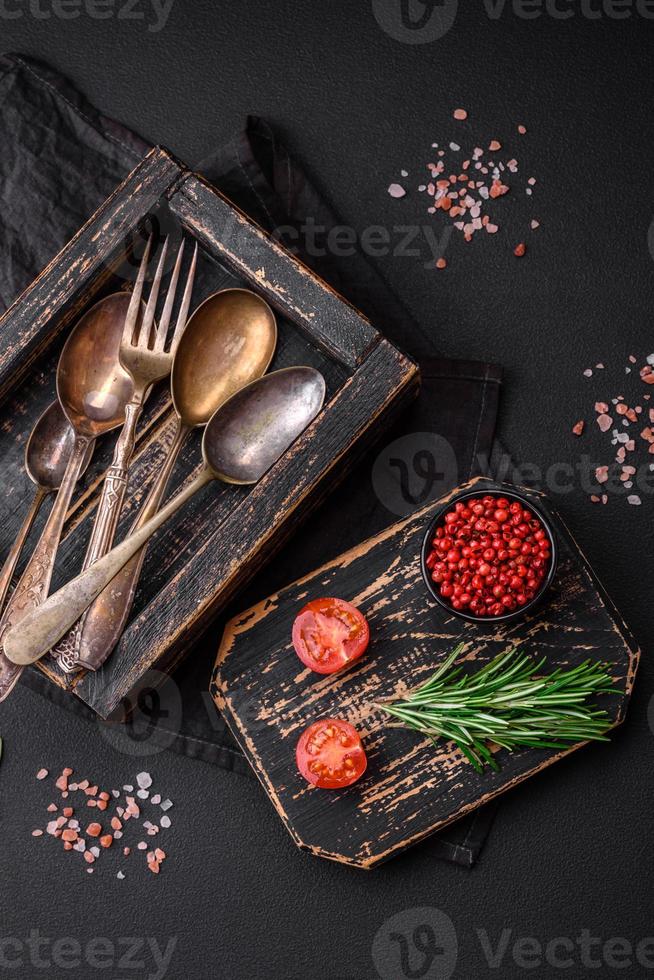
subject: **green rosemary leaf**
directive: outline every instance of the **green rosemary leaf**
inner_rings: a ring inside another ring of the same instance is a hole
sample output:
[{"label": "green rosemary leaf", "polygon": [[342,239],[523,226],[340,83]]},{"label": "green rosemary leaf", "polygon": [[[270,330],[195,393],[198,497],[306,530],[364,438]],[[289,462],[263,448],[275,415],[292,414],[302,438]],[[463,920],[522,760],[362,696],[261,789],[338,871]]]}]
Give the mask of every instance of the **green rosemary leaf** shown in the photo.
[{"label": "green rosemary leaf", "polygon": [[489,746],[494,745],[509,751],[525,748],[545,748],[564,750],[574,744],[588,740],[607,741],[611,720],[607,712],[587,702],[588,697],[617,692],[608,673],[608,665],[587,660],[569,669],[557,668],[548,675],[541,675],[547,659],[536,661],[516,648],[507,650],[473,673],[465,673],[462,665],[454,666],[465,646],[461,643],[447,657],[435,673],[425,682],[409,692],[405,699],[375,705],[409,728],[429,736],[432,740],[447,739],[454,742],[478,773],[488,766],[497,771],[500,767]]}]

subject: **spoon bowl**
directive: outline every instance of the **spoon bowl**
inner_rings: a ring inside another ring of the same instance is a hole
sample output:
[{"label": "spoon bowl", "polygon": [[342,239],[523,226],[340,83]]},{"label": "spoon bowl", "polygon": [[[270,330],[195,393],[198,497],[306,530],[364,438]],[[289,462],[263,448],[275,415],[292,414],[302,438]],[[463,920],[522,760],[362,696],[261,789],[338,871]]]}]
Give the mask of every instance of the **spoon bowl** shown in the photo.
[{"label": "spoon bowl", "polygon": [[44,411],[34,426],[27,443],[25,453],[25,468],[28,476],[35,485],[47,493],[57,490],[61,484],[74,446],[75,432],[57,400]]},{"label": "spoon bowl", "polygon": [[289,367],[264,376],[236,393],[213,415],[204,433],[203,452],[205,463],[214,476],[226,483],[241,485],[249,485],[258,482],[302,432],[319,411],[324,401],[326,390],[324,377],[315,369],[308,367]]},{"label": "spoon bowl", "polygon": [[57,370],[57,391],[63,410],[78,435],[93,438],[122,424],[125,416],[125,407],[133,396],[134,384],[130,374],[121,366],[118,354],[125,320],[131,297],[126,293],[116,293],[105,298],[94,305],[80,320],[64,345]]},{"label": "spoon bowl", "polygon": [[270,307],[261,297],[249,290],[230,287],[207,298],[192,315],[177,348],[171,376],[171,387],[174,406],[184,425],[190,428],[205,425],[218,408],[240,389],[266,372],[274,355],[277,339],[276,319]]}]

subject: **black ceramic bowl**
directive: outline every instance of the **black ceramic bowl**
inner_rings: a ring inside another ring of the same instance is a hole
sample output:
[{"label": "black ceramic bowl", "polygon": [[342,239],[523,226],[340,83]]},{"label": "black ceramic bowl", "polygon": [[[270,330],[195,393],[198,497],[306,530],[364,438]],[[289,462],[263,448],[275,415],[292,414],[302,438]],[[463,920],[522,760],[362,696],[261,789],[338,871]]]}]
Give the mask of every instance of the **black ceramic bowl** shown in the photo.
[{"label": "black ceramic bowl", "polygon": [[[481,487],[473,490],[466,490],[454,496],[443,505],[431,519],[424,536],[421,552],[421,568],[423,579],[433,599],[448,613],[470,622],[479,623],[506,623],[530,613],[541,603],[555,576],[558,558],[558,550],[555,535],[549,517],[535,499],[517,490],[505,488],[487,488]],[[549,539],[551,550],[550,566],[539,590],[529,603],[498,616],[478,616],[462,610],[456,610],[441,596],[426,564],[427,558],[431,550],[431,545],[436,529],[447,513],[459,502],[471,498],[487,496],[503,497],[511,501],[518,501],[533,512],[541,521]]]}]

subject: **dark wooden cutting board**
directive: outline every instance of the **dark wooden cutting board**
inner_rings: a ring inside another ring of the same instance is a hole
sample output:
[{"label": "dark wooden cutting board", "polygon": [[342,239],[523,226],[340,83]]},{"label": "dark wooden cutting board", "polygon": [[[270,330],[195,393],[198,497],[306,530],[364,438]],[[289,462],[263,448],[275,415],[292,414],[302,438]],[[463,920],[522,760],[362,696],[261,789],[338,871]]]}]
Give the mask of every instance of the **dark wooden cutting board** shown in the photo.
[{"label": "dark wooden cutting board", "polygon": [[[534,616],[503,625],[467,623],[445,612],[430,598],[420,573],[420,550],[424,531],[441,502],[434,503],[360,545],[230,621],[222,638],[211,692],[297,845],[320,856],[367,869],[385,860],[581,747],[576,745],[563,752],[548,750],[498,751],[501,771],[478,774],[451,743],[434,744],[416,733],[387,726],[369,704],[425,680],[459,641],[468,642],[467,658],[480,666],[509,646],[520,645],[537,659],[545,654],[551,666],[573,666],[590,657],[607,662],[619,693],[601,699],[615,726],[623,720],[638,664],[639,650],[574,541],[546,499],[536,495],[551,516],[561,556],[549,596]],[[368,652],[356,666],[333,677],[321,677],[303,667],[290,644],[293,617],[309,599],[327,595],[347,599],[361,608],[371,624],[371,642]],[[304,727],[325,716],[344,717],[360,729],[368,755],[368,770],[361,781],[344,791],[332,792],[310,788],[295,768],[295,744]],[[471,482],[481,488],[499,486],[485,479]]]}]

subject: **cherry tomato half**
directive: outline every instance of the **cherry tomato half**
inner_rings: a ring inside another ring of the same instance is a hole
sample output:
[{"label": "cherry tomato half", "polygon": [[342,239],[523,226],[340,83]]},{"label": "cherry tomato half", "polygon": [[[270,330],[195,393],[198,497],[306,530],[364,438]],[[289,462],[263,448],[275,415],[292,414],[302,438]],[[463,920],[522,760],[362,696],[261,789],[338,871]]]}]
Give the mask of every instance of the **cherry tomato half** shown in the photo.
[{"label": "cherry tomato half", "polygon": [[310,602],[300,611],[293,624],[292,639],[295,650],[301,661],[309,668],[321,674],[332,674],[342,669],[360,657],[368,647],[370,633],[366,619],[356,607],[346,601],[334,598],[319,598]]},{"label": "cherry tomato half", "polygon": [[300,737],[296,749],[296,758],[299,771],[308,782],[320,788],[333,789],[343,788],[351,785],[363,775],[367,766],[367,758],[358,733],[352,725],[340,719],[322,719],[309,726]]}]

